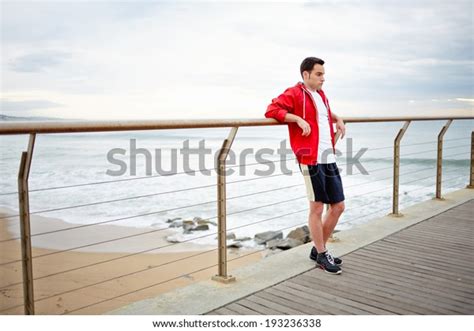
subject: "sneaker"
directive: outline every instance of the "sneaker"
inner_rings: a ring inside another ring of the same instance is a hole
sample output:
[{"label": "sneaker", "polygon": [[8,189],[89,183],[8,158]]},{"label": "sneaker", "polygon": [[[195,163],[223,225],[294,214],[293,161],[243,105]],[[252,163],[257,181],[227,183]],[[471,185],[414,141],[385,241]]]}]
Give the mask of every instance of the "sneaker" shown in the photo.
[{"label": "sneaker", "polygon": [[[317,257],[318,253],[316,248],[313,246],[310,253],[310,259],[317,261]],[[333,259],[335,264],[339,266],[343,264],[342,260],[341,259],[337,257],[333,257],[331,256]]]},{"label": "sneaker", "polygon": [[330,273],[331,274],[341,274],[342,271],[340,267],[335,264],[333,258],[327,251],[323,253],[319,253],[317,256],[317,262],[316,260],[317,266],[318,266],[326,272]]}]

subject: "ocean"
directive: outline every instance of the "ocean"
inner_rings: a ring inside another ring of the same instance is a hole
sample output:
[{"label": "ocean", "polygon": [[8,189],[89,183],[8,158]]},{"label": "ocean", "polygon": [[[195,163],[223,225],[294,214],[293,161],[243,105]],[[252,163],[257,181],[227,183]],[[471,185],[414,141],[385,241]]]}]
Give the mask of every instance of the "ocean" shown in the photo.
[{"label": "ocean", "polygon": [[[55,134],[37,136],[29,181],[30,193],[30,209],[33,214],[61,219],[72,226],[99,223],[91,228],[98,229],[103,225],[116,225],[147,229],[167,227],[167,220],[176,218],[189,219],[197,217],[217,222],[217,175],[214,169],[216,153],[229,133],[229,128],[191,129],[109,133]],[[227,193],[227,231],[235,233],[237,237],[252,237],[257,233],[270,230],[283,230],[284,236],[294,228],[306,224],[308,206],[303,179],[291,152],[283,162],[277,149],[283,146],[289,148],[286,126],[240,128],[237,133],[228,162]],[[388,123],[348,123],[346,137],[337,143],[338,154],[337,161],[343,180],[346,199],[346,209],[336,229],[342,231],[391,212],[393,161],[393,141],[403,122]],[[435,189],[437,136],[445,121],[422,121],[411,123],[402,141],[400,176],[400,209],[434,197]],[[465,187],[469,182],[470,144],[474,121],[459,120],[452,123],[444,138],[443,194]],[[21,152],[27,148],[28,135],[0,136],[0,207],[8,208],[13,215],[18,214],[17,176]],[[183,234],[181,229],[176,229],[176,236],[183,240],[198,238],[192,242],[205,245],[215,245],[217,227],[211,224],[209,230]],[[253,241],[243,241],[244,248],[255,247]],[[6,222],[18,222],[18,218],[2,218]],[[198,150],[207,152],[198,155]],[[40,245],[48,246],[43,240]]]}]

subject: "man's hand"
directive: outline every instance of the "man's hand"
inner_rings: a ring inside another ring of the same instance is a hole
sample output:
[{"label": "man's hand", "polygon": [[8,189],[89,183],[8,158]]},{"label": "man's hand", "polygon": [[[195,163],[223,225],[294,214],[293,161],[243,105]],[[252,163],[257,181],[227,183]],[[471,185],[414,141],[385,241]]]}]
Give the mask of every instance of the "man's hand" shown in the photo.
[{"label": "man's hand", "polygon": [[340,118],[339,118],[336,123],[336,130],[341,133],[341,140],[345,135],[346,130],[345,125],[342,119]]},{"label": "man's hand", "polygon": [[311,131],[311,127],[310,126],[304,119],[300,118],[296,122],[298,125],[302,130],[302,134],[303,136],[307,136],[310,135]]}]

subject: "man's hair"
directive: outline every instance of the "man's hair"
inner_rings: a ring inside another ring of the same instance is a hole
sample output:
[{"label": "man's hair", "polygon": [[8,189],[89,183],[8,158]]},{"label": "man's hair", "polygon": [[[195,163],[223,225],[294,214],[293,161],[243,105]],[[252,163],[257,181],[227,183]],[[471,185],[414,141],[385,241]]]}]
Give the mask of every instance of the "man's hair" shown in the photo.
[{"label": "man's hair", "polygon": [[300,69],[301,77],[303,77],[303,72],[305,71],[311,72],[315,64],[325,65],[323,64],[325,63],[322,59],[314,57],[308,57],[303,60],[300,66]]}]

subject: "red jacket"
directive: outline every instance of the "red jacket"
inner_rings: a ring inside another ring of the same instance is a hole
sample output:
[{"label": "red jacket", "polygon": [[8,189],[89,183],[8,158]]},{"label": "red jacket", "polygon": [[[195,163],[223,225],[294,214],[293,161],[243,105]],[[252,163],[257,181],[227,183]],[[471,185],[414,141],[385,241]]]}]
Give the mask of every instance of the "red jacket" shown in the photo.
[{"label": "red jacket", "polygon": [[287,122],[289,131],[290,144],[295,155],[299,163],[309,165],[315,165],[317,160],[319,141],[319,129],[318,125],[329,125],[330,129],[332,144],[334,149],[335,144],[334,137],[334,130],[331,112],[327,98],[322,90],[317,91],[321,96],[323,101],[327,107],[329,123],[318,123],[318,117],[316,104],[311,94],[306,88],[303,83],[299,82],[293,87],[286,89],[283,94],[273,99],[271,104],[267,108],[265,115],[268,118],[273,118],[277,120],[281,123],[284,123],[285,115],[289,112],[298,116],[306,120],[311,128],[311,132],[309,136],[302,136],[302,129],[298,126],[296,122]]}]

